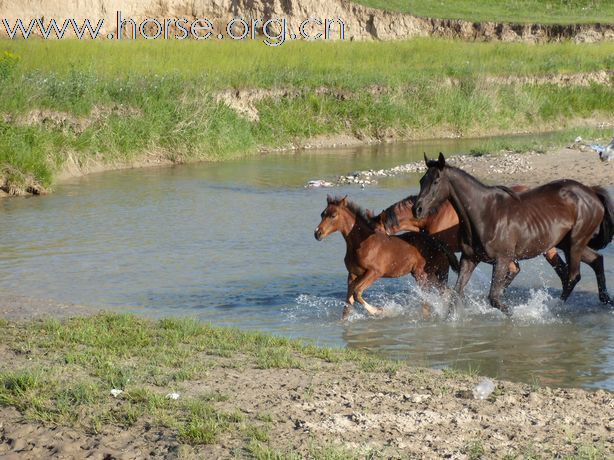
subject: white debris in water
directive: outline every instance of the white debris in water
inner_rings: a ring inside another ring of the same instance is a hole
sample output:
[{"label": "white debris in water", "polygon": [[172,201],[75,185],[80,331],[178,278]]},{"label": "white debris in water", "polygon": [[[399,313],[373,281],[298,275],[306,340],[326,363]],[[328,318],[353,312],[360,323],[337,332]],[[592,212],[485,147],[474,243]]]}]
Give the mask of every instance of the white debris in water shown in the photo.
[{"label": "white debris in water", "polygon": [[330,182],[323,180],[310,180],[306,186],[308,188],[332,187],[336,185],[331,182]]},{"label": "white debris in water", "polygon": [[474,398],[480,400],[484,400],[488,398],[495,389],[495,384],[492,380],[488,378],[483,378],[480,382],[473,390],[473,394]]},{"label": "white debris in water", "polygon": [[166,399],[177,400],[181,397],[180,396],[178,393],[172,392],[173,393],[168,393],[165,397]]},{"label": "white debris in water", "polygon": [[123,390],[119,389],[112,389],[110,392],[111,395],[116,398],[123,393]]}]

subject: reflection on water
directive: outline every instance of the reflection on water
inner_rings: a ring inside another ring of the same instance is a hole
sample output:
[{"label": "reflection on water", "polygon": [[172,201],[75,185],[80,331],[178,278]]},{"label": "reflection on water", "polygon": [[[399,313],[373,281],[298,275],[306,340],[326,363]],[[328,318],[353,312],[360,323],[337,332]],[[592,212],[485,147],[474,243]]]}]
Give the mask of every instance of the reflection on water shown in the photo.
[{"label": "reflection on water", "polygon": [[[345,345],[368,350],[421,365],[472,369],[496,377],[546,384],[609,388],[614,391],[614,312],[598,305],[594,275],[584,266],[583,278],[567,305],[559,303],[560,283],[551,268],[540,258],[522,263],[522,270],[506,297],[514,312],[510,320],[489,308],[485,297],[490,279],[490,266],[480,266],[468,287],[469,296],[455,321],[444,321],[446,307],[435,295],[419,292],[410,278],[378,281],[365,295],[372,303],[384,306],[391,316],[379,319],[367,318],[358,311],[347,324],[340,321],[345,287],[344,244],[339,234],[318,243],[312,236],[329,190],[310,190],[302,187],[309,179],[327,177],[360,169],[381,168],[420,159],[423,153],[467,151],[476,141],[458,141],[380,146],[348,150],[270,156],[220,164],[209,164],[118,172],[92,175],[63,184],[50,196],[0,201],[0,291],[96,306],[114,307],[152,315],[190,315],[212,323],[264,330],[295,337],[305,337],[323,345]],[[369,189],[347,188],[334,189],[339,194],[349,193],[358,203],[379,210],[416,190],[418,175],[388,179]],[[614,293],[614,251],[611,245],[605,252],[606,278]],[[420,306],[424,298],[434,305],[434,318],[423,320]]]}]

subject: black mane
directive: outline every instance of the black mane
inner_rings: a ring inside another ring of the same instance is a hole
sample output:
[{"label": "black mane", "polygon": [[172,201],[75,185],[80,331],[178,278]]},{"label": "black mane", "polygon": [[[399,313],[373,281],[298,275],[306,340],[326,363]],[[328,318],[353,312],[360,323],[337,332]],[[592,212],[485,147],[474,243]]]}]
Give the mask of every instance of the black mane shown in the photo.
[{"label": "black mane", "polygon": [[[372,219],[372,214],[366,209],[360,206],[349,199],[345,199],[345,206],[351,211],[366,224],[372,229],[376,226]],[[344,199],[344,197],[335,197],[328,201],[328,204],[339,206]]]},{"label": "black mane", "polygon": [[[483,183],[475,177],[462,169],[446,164],[444,168],[449,168],[455,172],[459,173],[469,180],[473,181],[475,183],[487,188],[494,189],[498,189],[506,193],[516,200],[520,200],[518,194],[508,187],[503,185],[496,185],[490,186]],[[437,166],[437,161],[436,163],[432,166]]]},{"label": "black mane", "polygon": [[398,226],[400,224],[397,213],[397,209],[400,207],[412,207],[417,199],[417,195],[411,195],[395,203],[382,211],[384,214],[384,224],[385,228],[394,227]]}]

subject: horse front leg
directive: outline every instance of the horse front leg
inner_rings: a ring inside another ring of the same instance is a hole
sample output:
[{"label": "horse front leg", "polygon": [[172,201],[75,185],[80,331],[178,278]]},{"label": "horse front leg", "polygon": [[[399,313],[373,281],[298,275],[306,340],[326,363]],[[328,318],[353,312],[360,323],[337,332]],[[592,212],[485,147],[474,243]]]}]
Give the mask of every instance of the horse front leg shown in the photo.
[{"label": "horse front leg", "polygon": [[507,306],[501,302],[500,298],[509,282],[508,283],[509,275],[509,267],[512,260],[506,259],[497,259],[493,267],[492,277],[489,295],[489,300],[492,306],[509,315],[509,310]]},{"label": "horse front leg", "polygon": [[455,287],[456,292],[461,297],[464,293],[464,289],[477,265],[477,261],[476,261],[463,255],[462,254],[460,262],[460,269],[458,278]]},{"label": "horse front leg", "polygon": [[343,311],[342,318],[344,320],[348,318],[351,314],[353,310],[354,298],[353,291],[354,293],[355,285],[356,275],[350,272],[349,271],[347,282],[347,289],[346,304]]},{"label": "horse front leg", "polygon": [[371,285],[378,279],[382,276],[379,274],[371,270],[367,270],[366,272],[355,280],[355,287],[353,293],[356,299],[365,309],[370,314],[375,316],[383,314],[383,309],[379,307],[375,307],[371,305],[364,300],[362,296],[363,291]]},{"label": "horse front leg", "polygon": [[[424,269],[416,269],[413,274],[417,284],[420,289],[425,290],[431,287],[436,286],[441,283],[435,273],[427,274]],[[426,301],[422,301],[422,315],[425,320],[431,318],[431,307]]]},{"label": "horse front leg", "polygon": [[448,314],[448,318],[452,317],[456,311],[457,304],[461,299],[464,293],[464,289],[477,265],[479,263],[473,259],[467,257],[463,254],[460,261],[460,268],[459,273],[455,287],[457,298],[449,303]]}]

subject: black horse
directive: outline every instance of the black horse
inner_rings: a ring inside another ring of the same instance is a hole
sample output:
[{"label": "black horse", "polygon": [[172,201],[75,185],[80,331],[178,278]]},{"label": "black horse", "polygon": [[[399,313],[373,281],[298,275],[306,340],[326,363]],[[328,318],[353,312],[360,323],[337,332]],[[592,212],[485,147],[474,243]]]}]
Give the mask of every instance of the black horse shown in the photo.
[{"label": "black horse", "polygon": [[519,271],[511,272],[508,267],[519,260],[533,258],[553,247],[563,250],[567,263],[567,276],[563,285],[562,300],[567,299],[580,278],[580,262],[586,262],[596,273],[600,302],[613,304],[607,292],[602,256],[593,250],[602,248],[611,242],[614,232],[614,205],[606,190],[598,187],[591,188],[572,180],[558,180],[519,194],[504,186],[486,186],[464,171],[446,164],[444,156],[441,152],[437,161],[425,159],[428,170],[420,181],[420,192],[414,206],[415,217],[421,218],[429,214],[446,200],[450,200],[459,217],[462,256],[460,272],[456,285],[456,292],[461,295],[478,262],[494,263],[489,299],[492,306],[508,313],[507,307],[499,300],[503,292]]}]

